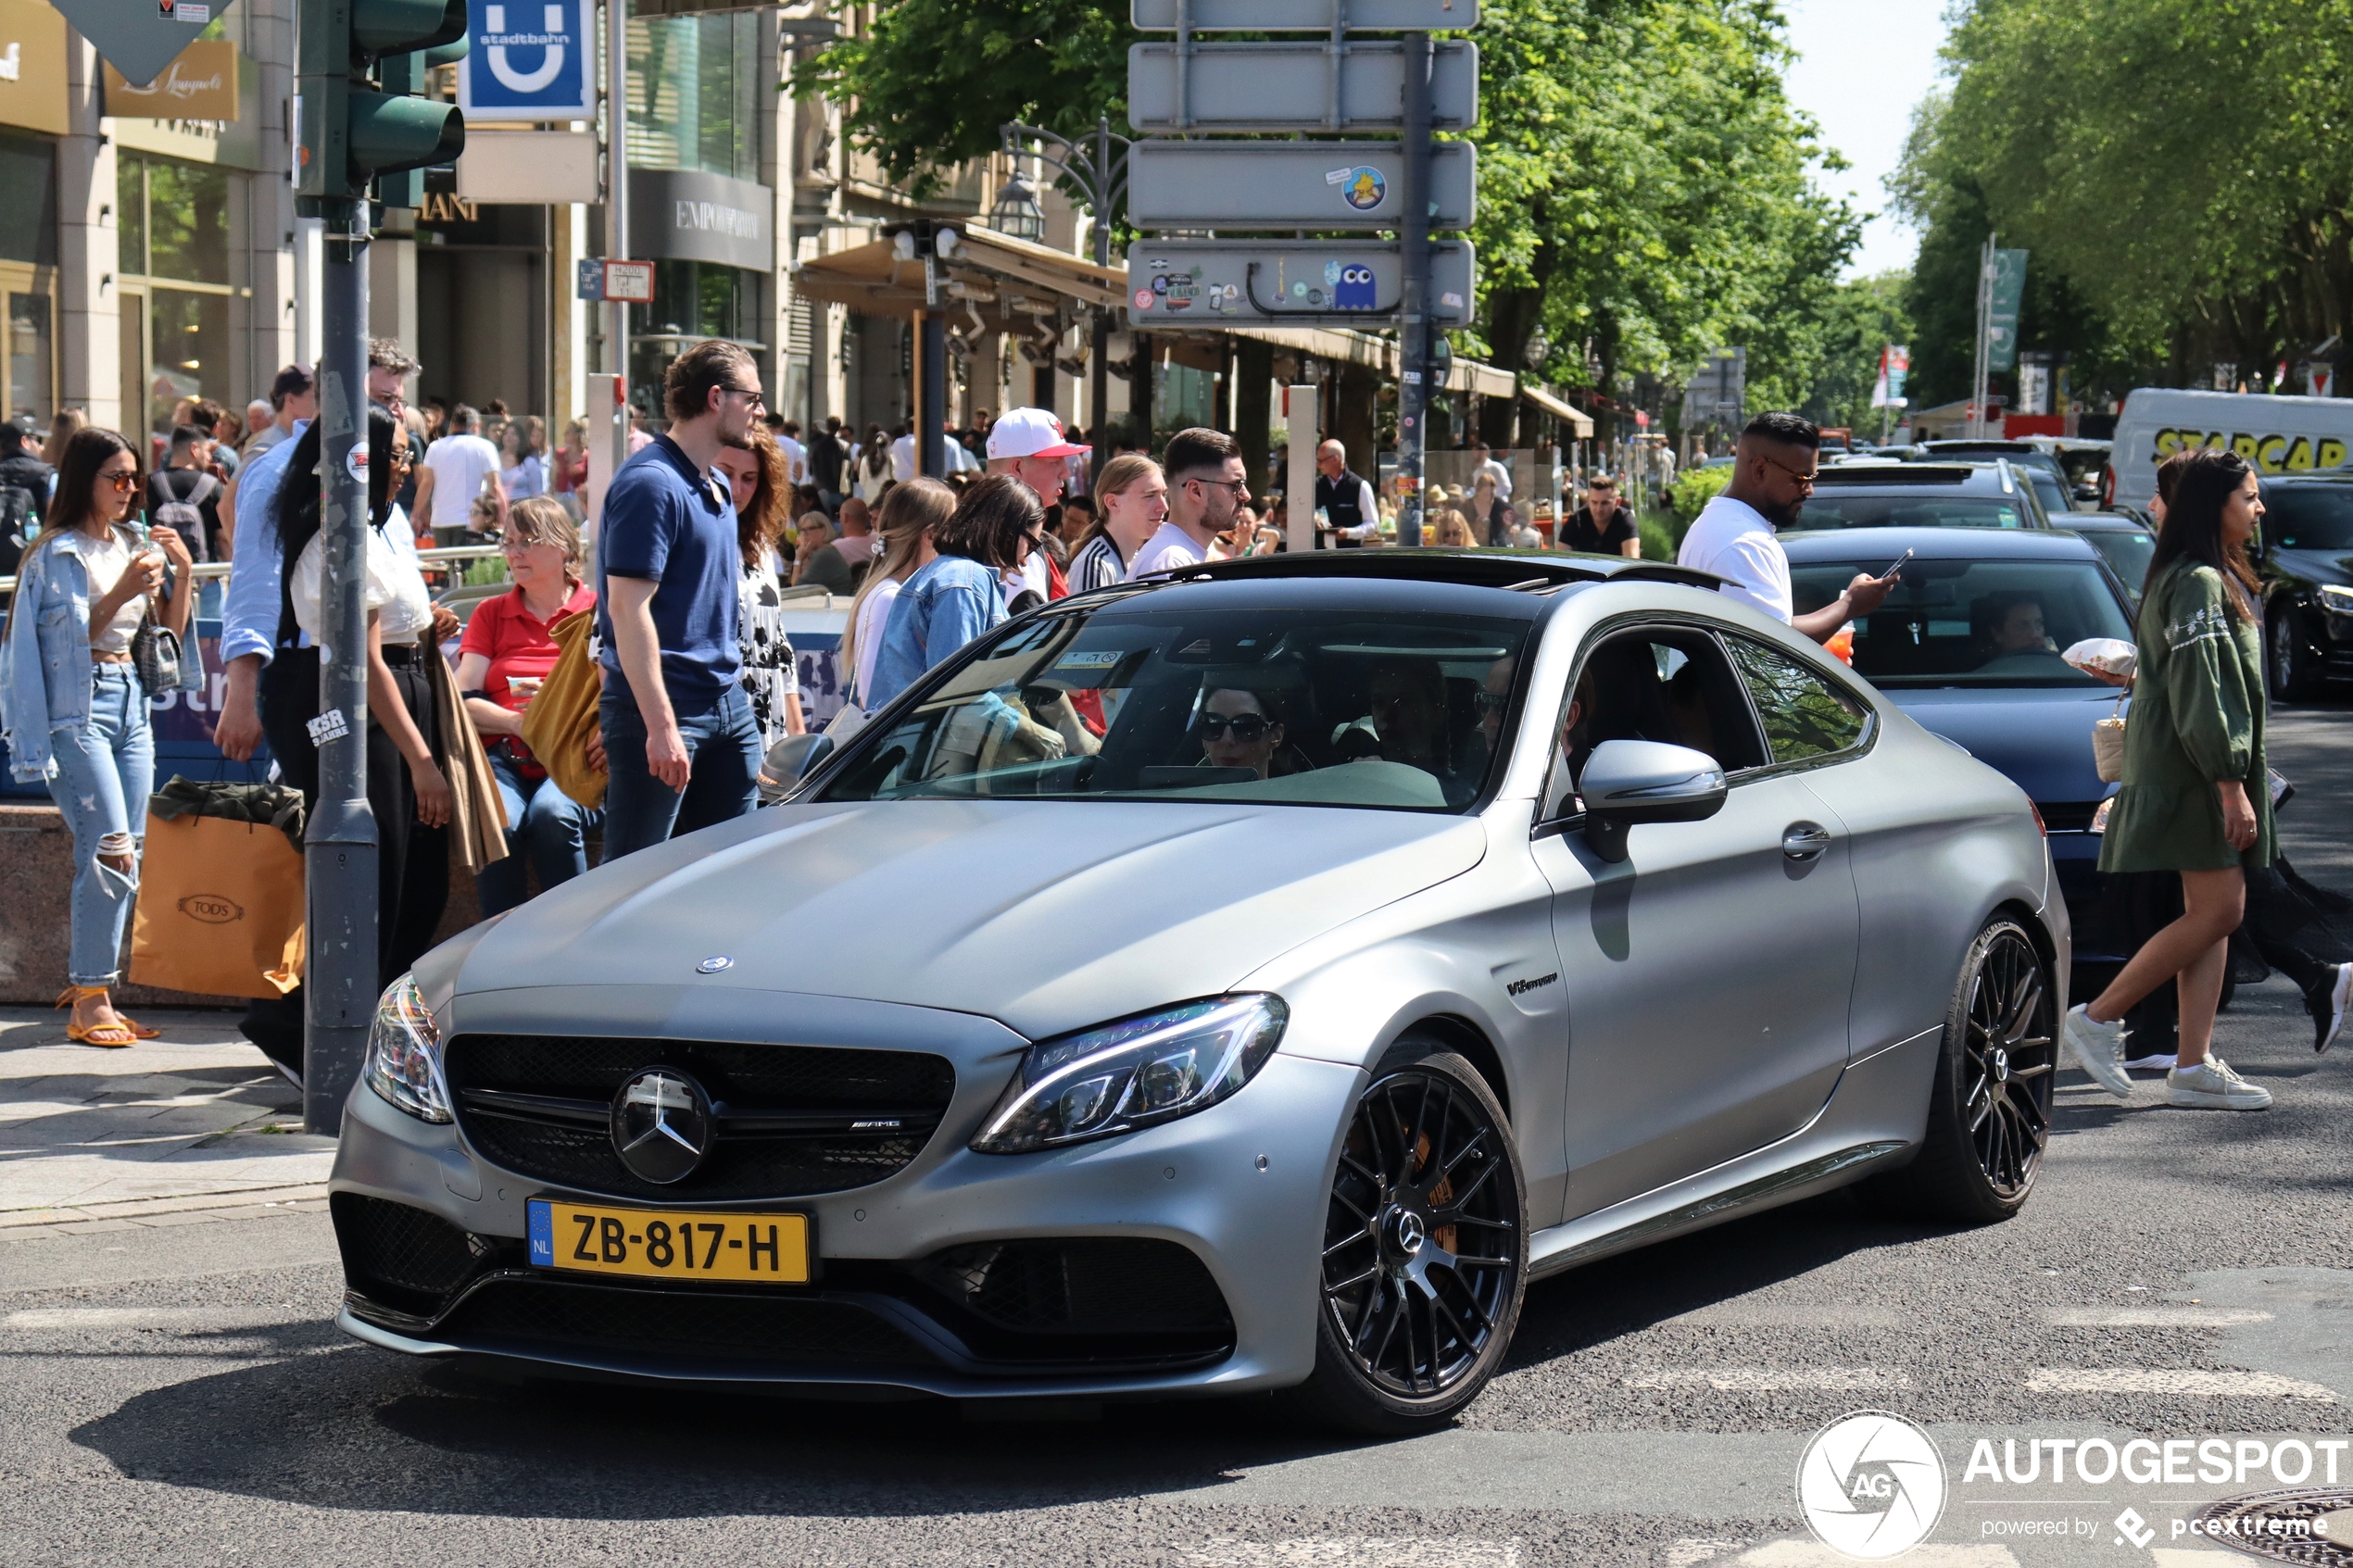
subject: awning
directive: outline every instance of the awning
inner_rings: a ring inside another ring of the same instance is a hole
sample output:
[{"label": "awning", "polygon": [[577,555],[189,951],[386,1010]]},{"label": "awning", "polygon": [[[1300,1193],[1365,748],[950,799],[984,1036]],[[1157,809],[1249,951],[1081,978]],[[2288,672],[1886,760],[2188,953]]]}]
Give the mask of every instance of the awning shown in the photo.
[{"label": "awning", "polygon": [[[943,262],[942,312],[952,321],[979,318],[982,331],[1029,332],[1041,316],[1051,317],[1062,300],[1088,306],[1117,307],[1125,300],[1126,270],[1101,267],[1088,260],[1038,245],[974,227],[959,230],[958,254]],[[922,263],[899,258],[891,240],[885,239],[799,261],[791,270],[792,288],[799,298],[841,305],[865,315],[907,318],[926,306]]]},{"label": "awning", "polygon": [[1519,395],[1543,411],[1558,419],[1567,425],[1575,439],[1591,439],[1595,432],[1593,422],[1589,416],[1539,387],[1523,382],[1519,387]]}]

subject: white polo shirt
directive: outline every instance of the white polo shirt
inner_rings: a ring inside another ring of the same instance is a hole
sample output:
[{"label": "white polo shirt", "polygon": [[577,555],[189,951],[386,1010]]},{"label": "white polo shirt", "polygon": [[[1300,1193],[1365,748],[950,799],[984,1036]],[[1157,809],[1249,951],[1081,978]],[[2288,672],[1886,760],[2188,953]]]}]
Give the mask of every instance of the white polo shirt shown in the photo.
[{"label": "white polo shirt", "polygon": [[1726,580],[1721,592],[1786,623],[1793,619],[1793,600],[1788,559],[1771,524],[1751,506],[1720,494],[1709,501],[1686,535],[1678,553],[1678,564],[1713,573]]}]

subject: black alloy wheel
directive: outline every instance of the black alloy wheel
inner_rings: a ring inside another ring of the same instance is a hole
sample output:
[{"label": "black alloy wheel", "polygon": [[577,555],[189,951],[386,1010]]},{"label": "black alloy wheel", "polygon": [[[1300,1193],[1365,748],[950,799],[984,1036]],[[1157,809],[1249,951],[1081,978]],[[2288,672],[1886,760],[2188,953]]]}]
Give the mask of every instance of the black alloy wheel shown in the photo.
[{"label": "black alloy wheel", "polygon": [[1978,1223],[2007,1219],[2023,1205],[2036,1179],[2049,1136],[2052,1096],[2057,1062],[2057,1030],[2046,964],[2027,932],[2013,920],[1996,919],[1972,943],[1955,989],[1935,1067],[1923,1140],[1911,1164],[1862,1184],[1857,1194],[1881,1211]]},{"label": "black alloy wheel", "polygon": [[1317,1371],[1299,1394],[1322,1423],[1380,1435],[1401,1435],[1441,1425],[1476,1396],[1500,1364],[1515,1329],[1526,1283],[1525,1182],[1505,1115],[1484,1080],[1463,1057],[1424,1047],[1417,1060],[1387,1062],[1356,1103],[1340,1154],[1327,1205],[1321,1258]]},{"label": "black alloy wheel", "polygon": [[2299,703],[2312,700],[2319,696],[2319,683],[2312,672],[2310,657],[2297,623],[2297,612],[2292,603],[2284,605],[2274,614],[2270,629],[2270,658],[2272,695],[2276,700]]}]

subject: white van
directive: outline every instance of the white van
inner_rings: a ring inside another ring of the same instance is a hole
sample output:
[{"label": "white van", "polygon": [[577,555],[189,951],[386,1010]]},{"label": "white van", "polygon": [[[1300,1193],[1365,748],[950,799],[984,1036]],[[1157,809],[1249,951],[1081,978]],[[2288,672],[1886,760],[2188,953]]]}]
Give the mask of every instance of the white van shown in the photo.
[{"label": "white van", "polygon": [[2265,476],[2341,467],[2353,453],[2353,400],[2143,387],[2133,390],[2126,400],[2115,432],[2107,504],[2145,507],[2154,495],[2157,465],[2175,451],[2210,445],[2234,450]]}]

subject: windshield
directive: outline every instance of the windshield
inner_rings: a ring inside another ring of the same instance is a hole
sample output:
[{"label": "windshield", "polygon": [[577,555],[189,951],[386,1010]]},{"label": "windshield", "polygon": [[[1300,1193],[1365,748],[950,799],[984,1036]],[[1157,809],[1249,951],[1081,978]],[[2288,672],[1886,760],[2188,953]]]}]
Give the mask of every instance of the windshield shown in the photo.
[{"label": "windshield", "polygon": [[1504,711],[1529,623],[1495,618],[1273,608],[1155,612],[1114,607],[1050,616],[1018,628],[928,694],[902,722],[859,735],[847,768],[820,799],[1147,797],[1459,811],[1478,796],[1496,758]]},{"label": "windshield", "polygon": [[[1856,672],[1881,687],[1962,686],[2094,686],[2099,684],[2064,663],[2059,651],[2086,637],[2134,640],[2133,629],[2105,575],[2094,563],[1916,559],[1904,567],[1901,579],[1880,609],[1854,625],[1851,662]],[[1793,598],[1799,614],[1831,604],[1858,571],[1882,571],[1884,560],[1793,565]]]},{"label": "windshield", "polygon": [[2102,552],[2133,599],[2137,601],[2155,551],[2156,540],[2152,533],[2135,529],[2083,530],[2081,535]]},{"label": "windshield", "polygon": [[2353,549],[2353,485],[2326,484],[2272,487],[2264,496],[2266,511],[2262,531],[2274,547],[2310,550]]},{"label": "windshield", "polygon": [[2033,526],[2025,502],[2007,496],[1969,495],[1959,492],[1923,494],[1888,494],[1863,487],[1818,489],[1804,505],[1794,526],[1804,529],[1827,529],[1877,527],[1957,527],[2017,529]]}]

